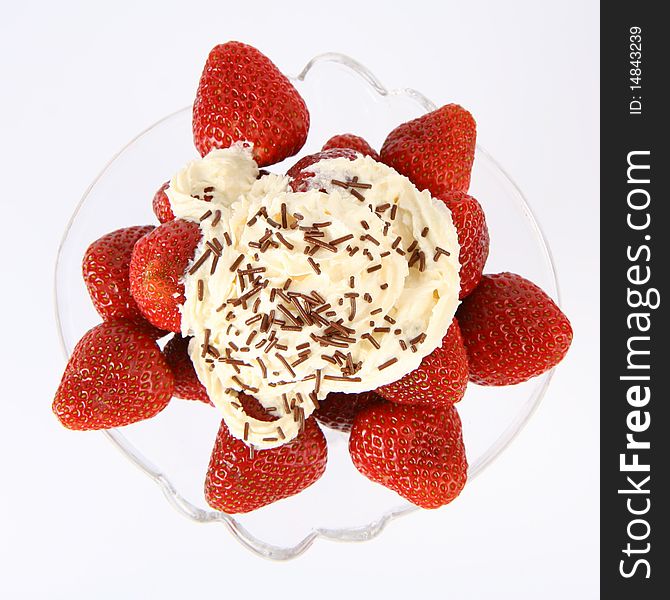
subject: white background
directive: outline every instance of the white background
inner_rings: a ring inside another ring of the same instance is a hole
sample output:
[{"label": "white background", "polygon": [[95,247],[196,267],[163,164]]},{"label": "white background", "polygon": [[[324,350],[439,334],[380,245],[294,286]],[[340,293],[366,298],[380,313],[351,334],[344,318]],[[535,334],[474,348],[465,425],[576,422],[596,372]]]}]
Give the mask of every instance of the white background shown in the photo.
[{"label": "white background", "polygon": [[[306,597],[468,598],[595,598],[598,594],[598,224],[598,3],[594,1],[350,2],[216,2],[14,2],[0,18],[0,105],[2,290],[0,301],[4,327],[0,440],[0,598],[177,598]],[[60,429],[49,408],[64,364],[56,336],[51,298],[52,268],[60,235],[80,195],[108,158],[140,130],[162,116],[191,102],[203,61],[211,45],[236,38],[260,47],[286,72],[296,72],[310,55],[337,50],[357,57],[390,86],[413,86],[442,103],[457,99],[477,117],[480,140],[509,170],[531,201],[556,257],[566,312],[574,323],[575,342],[536,415],[513,445],[448,510],[421,513],[399,520],[372,542],[345,545],[320,540],[305,556],[289,563],[270,563],[248,553],[220,526],[195,526],[171,509],[153,484],[124,460],[101,435],[76,434]]]}]

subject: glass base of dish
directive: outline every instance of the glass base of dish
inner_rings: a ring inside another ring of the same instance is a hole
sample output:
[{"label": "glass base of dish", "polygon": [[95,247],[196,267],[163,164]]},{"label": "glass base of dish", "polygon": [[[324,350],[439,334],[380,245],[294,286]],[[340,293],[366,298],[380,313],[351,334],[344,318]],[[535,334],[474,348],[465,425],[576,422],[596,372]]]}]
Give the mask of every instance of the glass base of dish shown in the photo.
[{"label": "glass base of dish", "polygon": [[[204,478],[220,419],[216,409],[201,403],[175,399],[158,417],[120,429],[103,432],[131,461],[157,483],[170,503],[183,515],[197,522],[223,522],[239,541],[258,555],[274,559],[287,559],[300,555],[319,537],[342,541],[363,541],[377,536],[389,521],[419,509],[383,487],[362,477],[349,460],[347,435],[324,428],[329,446],[328,466],[324,477],[301,494],[245,515],[229,515],[209,509],[203,495]],[[121,227],[157,222],[151,210],[151,198],[160,185],[189,160],[197,157],[191,138],[191,110],[189,106],[165,117],[136,137],[111,160],[83,196],[66,229],[58,254],[55,278],[55,296],[58,325],[64,351],[68,356],[83,333],[101,321],[91,304],[81,276],[81,260],[88,245],[103,234]],[[418,91],[407,89],[388,90],[364,67],[345,55],[327,54],[313,58],[293,81],[308,104],[312,119],[308,141],[301,154],[315,152],[332,134],[349,132],[361,135],[379,149],[387,133],[399,124],[434,109],[435,105]],[[521,191],[492,157],[478,145],[474,165],[470,193],[480,201],[485,211],[491,236],[491,250],[486,272],[512,271],[529,278],[558,301],[557,279],[547,243]],[[498,389],[470,385],[458,408],[462,419],[470,479],[478,475],[503,451],[531,416],[549,385],[551,372],[523,384]],[[270,169],[282,173],[297,160],[293,157]]]}]

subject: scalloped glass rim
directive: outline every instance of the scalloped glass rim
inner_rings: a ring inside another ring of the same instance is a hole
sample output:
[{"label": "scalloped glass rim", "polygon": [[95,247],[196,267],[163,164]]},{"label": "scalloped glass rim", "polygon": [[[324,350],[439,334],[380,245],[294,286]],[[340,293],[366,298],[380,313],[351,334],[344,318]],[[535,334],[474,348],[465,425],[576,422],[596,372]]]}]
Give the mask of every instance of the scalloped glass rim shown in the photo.
[{"label": "scalloped glass rim", "polygon": [[[412,505],[406,505],[386,513],[380,518],[361,526],[343,529],[319,528],[314,529],[298,543],[289,547],[276,546],[259,540],[244,527],[235,517],[221,512],[201,509],[184,498],[165,474],[135,448],[119,430],[109,430],[102,432],[130,461],[157,484],[171,505],[184,516],[198,523],[210,523],[217,522],[226,525],[237,540],[251,551],[263,557],[276,560],[284,560],[297,557],[308,549],[316,539],[321,538],[337,541],[366,541],[375,537],[393,520],[421,509]],[[334,62],[346,67],[366,82],[379,96],[403,96],[414,102],[426,113],[438,107],[425,96],[416,90],[409,88],[388,89],[362,64],[348,56],[337,53],[327,53],[313,57],[293,80],[300,82],[304,81],[317,63]],[[476,477],[504,450],[519,433],[537,408],[547,390],[553,374],[552,370],[538,378],[538,384],[515,419],[500,435],[494,444],[469,467],[469,479]],[[548,244],[539,224],[519,187],[493,157],[478,143],[477,154],[490,162],[513,189],[517,207],[524,215],[539,240],[544,261],[549,272],[553,289],[546,290],[560,305],[560,295],[555,266]],[[136,141],[164,122],[185,111],[192,110],[189,106],[169,114],[140,133],[114,155],[86,190],[68,222],[59,246],[55,269],[57,274],[63,249],[71,228],[83,204],[97,183],[121,154]],[[65,357],[69,356],[63,333],[56,279],[54,285],[54,302],[59,338]]]}]

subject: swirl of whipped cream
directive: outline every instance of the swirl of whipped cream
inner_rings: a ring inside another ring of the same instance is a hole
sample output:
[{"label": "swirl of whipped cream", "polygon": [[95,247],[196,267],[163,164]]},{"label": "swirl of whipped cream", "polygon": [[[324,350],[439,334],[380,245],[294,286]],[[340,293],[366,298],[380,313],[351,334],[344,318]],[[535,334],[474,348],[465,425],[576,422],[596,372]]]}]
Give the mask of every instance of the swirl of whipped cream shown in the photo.
[{"label": "swirl of whipped cream", "polygon": [[[373,389],[396,380],[420,366],[421,360],[441,344],[458,306],[459,272],[457,235],[448,208],[389,167],[364,156],[352,161],[343,158],[324,160],[313,165],[315,188],[305,192],[292,192],[287,176],[259,173],[248,145],[239,144],[193,161],[172,178],[167,194],[176,217],[199,222],[203,236],[184,279],[186,300],[182,308],[182,334],[193,336],[188,349],[197,373],[234,436],[257,448],[274,448],[297,437],[306,418],[331,391],[354,393]],[[247,415],[236,397],[240,391],[254,396],[276,421],[260,421]]]}]

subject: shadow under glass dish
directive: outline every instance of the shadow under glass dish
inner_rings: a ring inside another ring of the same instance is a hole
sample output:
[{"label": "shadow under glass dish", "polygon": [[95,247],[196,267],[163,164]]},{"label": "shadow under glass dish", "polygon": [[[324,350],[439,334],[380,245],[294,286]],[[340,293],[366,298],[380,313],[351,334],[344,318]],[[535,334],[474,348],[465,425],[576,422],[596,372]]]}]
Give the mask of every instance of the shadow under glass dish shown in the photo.
[{"label": "shadow under glass dish", "polygon": [[[346,435],[323,428],[329,443],[328,470],[318,482],[300,494],[245,515],[232,516],[209,509],[204,500],[203,482],[220,419],[215,409],[201,403],[174,399],[158,417],[125,428],[103,432],[125,456],[158,484],[168,501],[182,514],[196,522],[223,522],[240,542],[260,556],[282,560],[300,555],[319,537],[342,541],[363,541],[376,536],[389,521],[419,509],[359,474],[349,459]],[[66,357],[82,335],[101,320],[90,302],[81,274],[81,260],[88,245],[102,235],[117,228],[157,222],[151,210],[151,200],[157,188],[190,159],[198,158],[191,137],[191,107],[187,107],[167,116],[140,134],[115,155],[85,193],[66,228],[56,261],[55,298],[58,328]],[[436,108],[425,96],[412,89],[387,90],[368,70],[348,56],[327,53],[313,58],[293,81],[311,111],[310,134],[302,154],[317,151],[333,134],[349,132],[360,134],[378,150],[389,131],[399,124]],[[520,190],[491,156],[478,145],[470,191],[484,207],[491,236],[491,251],[485,272],[513,271],[529,278],[558,301],[558,284],[547,243]],[[542,399],[551,378],[551,372],[520,385],[498,388],[470,385],[458,408],[462,419],[470,479],[482,472],[516,436]],[[292,158],[270,168],[283,173],[297,158]]]}]

